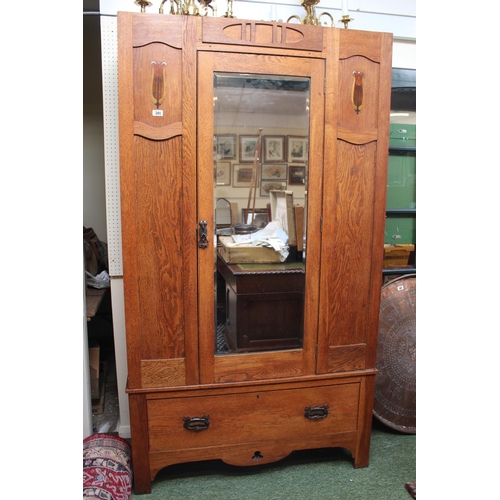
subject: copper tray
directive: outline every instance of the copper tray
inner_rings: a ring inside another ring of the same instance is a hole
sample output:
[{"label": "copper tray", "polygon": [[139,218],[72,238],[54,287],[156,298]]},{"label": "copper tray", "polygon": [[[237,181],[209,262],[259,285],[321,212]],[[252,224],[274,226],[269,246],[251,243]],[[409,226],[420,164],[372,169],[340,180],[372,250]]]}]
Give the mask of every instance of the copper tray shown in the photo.
[{"label": "copper tray", "polygon": [[405,433],[416,434],[416,274],[399,277],[382,286],[377,349],[377,368],[379,372],[376,376],[374,406],[373,413],[377,419],[392,429]]}]

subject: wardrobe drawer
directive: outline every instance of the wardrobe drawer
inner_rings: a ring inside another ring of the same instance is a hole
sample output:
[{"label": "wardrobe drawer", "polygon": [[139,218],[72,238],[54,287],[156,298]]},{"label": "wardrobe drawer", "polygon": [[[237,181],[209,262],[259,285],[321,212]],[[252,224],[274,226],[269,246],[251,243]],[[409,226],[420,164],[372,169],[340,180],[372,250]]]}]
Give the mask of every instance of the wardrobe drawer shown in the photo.
[{"label": "wardrobe drawer", "polygon": [[286,440],[286,438],[355,431],[357,427],[360,383],[346,383],[319,387],[281,390],[266,390],[206,396],[148,400],[148,415],[150,451],[174,450],[236,444],[267,440]]}]

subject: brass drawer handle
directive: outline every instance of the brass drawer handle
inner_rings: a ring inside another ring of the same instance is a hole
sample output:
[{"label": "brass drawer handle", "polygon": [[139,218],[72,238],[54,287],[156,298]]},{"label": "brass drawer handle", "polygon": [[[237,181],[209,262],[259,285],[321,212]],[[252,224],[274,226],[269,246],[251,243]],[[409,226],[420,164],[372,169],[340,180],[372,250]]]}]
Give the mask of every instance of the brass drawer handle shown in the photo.
[{"label": "brass drawer handle", "polygon": [[203,430],[208,429],[209,425],[210,425],[209,420],[209,415],[205,415],[201,417],[184,417],[183,420],[184,422],[183,427],[188,430],[193,431],[199,431]]},{"label": "brass drawer handle", "polygon": [[329,410],[329,406],[330,405],[327,404],[320,406],[315,406],[311,407],[309,406],[305,407],[304,413],[304,417],[310,419],[322,419],[327,417],[328,415]]}]

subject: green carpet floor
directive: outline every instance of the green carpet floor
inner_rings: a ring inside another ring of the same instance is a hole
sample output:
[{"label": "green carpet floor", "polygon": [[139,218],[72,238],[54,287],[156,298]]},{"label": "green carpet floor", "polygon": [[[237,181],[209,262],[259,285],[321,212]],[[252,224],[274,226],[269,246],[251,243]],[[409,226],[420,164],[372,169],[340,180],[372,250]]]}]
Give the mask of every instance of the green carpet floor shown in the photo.
[{"label": "green carpet floor", "polygon": [[398,433],[384,426],[374,418],[370,454],[370,464],[368,468],[353,469],[349,451],[341,449],[327,449],[296,452],[280,462],[254,467],[236,467],[227,465],[220,461],[211,461],[174,465],[161,470],[152,484],[151,495],[132,495],[131,498],[147,500],[367,500],[412,500],[403,483],[416,480],[416,436]]}]

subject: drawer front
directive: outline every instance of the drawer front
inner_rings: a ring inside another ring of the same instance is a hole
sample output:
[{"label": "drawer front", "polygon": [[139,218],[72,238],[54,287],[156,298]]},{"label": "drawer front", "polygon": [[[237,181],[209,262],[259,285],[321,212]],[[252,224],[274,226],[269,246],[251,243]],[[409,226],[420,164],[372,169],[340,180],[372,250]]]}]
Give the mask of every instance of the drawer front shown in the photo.
[{"label": "drawer front", "polygon": [[[291,389],[279,391],[256,391],[234,394],[152,400],[148,401],[148,414],[150,451],[174,450],[246,443],[255,441],[276,440],[321,434],[355,431],[357,427],[360,383],[346,383],[328,386],[312,388]],[[189,418],[185,425],[185,417]]]}]

